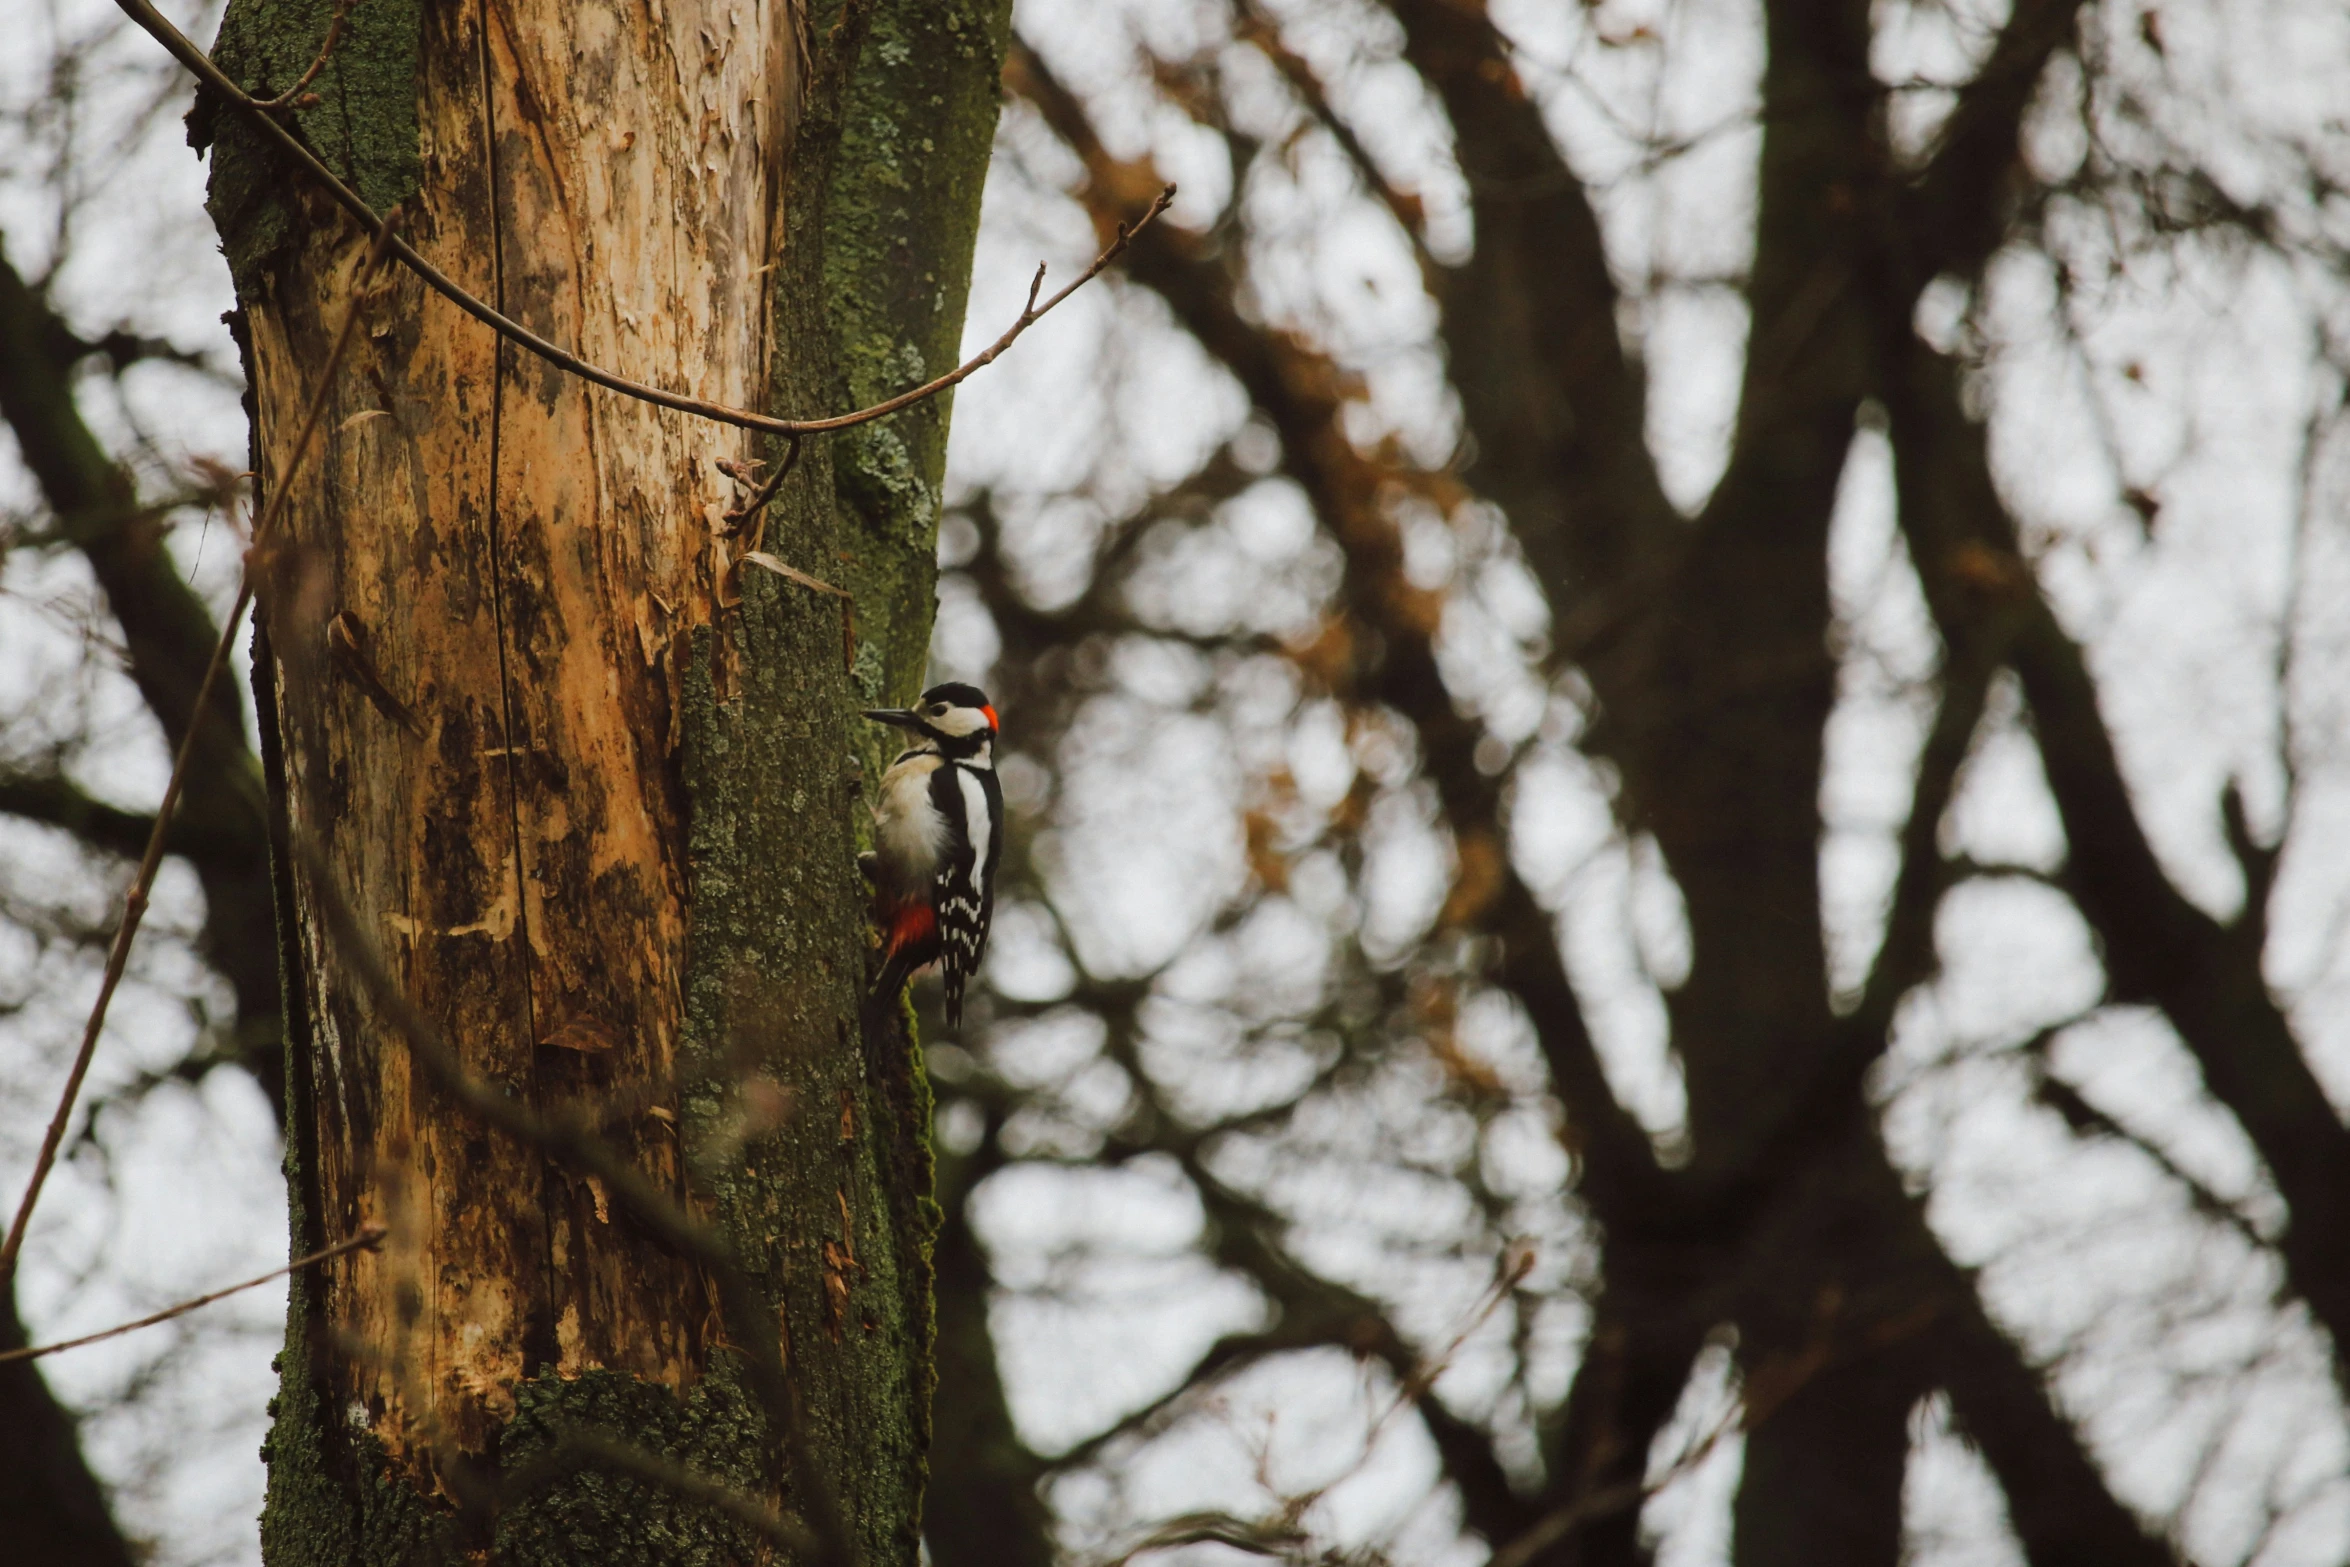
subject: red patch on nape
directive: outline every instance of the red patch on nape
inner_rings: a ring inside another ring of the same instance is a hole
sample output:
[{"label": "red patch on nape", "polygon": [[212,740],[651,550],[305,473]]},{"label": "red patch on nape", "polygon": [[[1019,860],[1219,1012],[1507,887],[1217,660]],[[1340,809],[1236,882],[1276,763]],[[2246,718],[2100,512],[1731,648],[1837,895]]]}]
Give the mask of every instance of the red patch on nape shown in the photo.
[{"label": "red patch on nape", "polygon": [[991,705],[983,705],[981,709],[987,718],[990,729],[1000,732],[1000,726],[996,709]]}]

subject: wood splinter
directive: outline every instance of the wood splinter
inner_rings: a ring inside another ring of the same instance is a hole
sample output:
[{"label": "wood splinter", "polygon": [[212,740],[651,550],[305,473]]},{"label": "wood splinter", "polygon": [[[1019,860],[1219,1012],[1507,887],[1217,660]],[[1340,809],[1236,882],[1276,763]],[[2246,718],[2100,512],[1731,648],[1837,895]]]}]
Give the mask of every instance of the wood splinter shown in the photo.
[{"label": "wood splinter", "polygon": [[424,739],[424,729],[414,712],[391,692],[366,649],[363,627],[349,611],[340,611],[329,620],[325,633],[331,660],[336,670],[354,683],[377,710],[415,738]]}]

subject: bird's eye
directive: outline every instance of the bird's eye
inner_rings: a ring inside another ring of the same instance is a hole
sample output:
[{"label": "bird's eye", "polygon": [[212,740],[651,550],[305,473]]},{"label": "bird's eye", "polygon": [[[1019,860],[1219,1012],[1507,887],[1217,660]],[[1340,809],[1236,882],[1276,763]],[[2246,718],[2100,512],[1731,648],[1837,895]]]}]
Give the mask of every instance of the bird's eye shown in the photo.
[{"label": "bird's eye", "polygon": [[942,717],[946,715],[949,709],[946,703],[935,703],[927,709],[928,716],[935,717]]}]

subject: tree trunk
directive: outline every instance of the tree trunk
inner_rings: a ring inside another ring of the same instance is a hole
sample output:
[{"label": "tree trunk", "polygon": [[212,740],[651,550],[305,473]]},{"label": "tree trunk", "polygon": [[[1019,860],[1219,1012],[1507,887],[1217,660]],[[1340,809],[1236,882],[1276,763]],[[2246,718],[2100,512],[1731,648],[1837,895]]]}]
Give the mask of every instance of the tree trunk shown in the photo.
[{"label": "tree trunk", "polygon": [[943,1160],[940,1183],[944,1211],[936,1248],[939,1414],[935,1439],[939,1463],[927,1520],[931,1557],[938,1567],[1054,1567],[1052,1519],[1038,1488],[1047,1468],[1022,1442],[1012,1420],[988,1313],[995,1282],[988,1259],[971,1220],[969,1198],[980,1177],[1002,1164],[991,1140],[975,1156]]},{"label": "tree trunk", "polygon": [[[737,580],[717,524],[737,496],[712,462],[763,456],[743,434],[593,389],[499,338],[403,273],[359,296],[364,237],[214,105],[195,122],[217,140],[212,203],[239,286],[262,486],[287,485],[285,522],[262,578],[256,682],[281,849],[294,1248],[304,1251],[381,1221],[391,1236],[296,1283],[263,1546],[272,1564],[385,1559],[740,1560],[758,1553],[740,1527],[680,1497],[591,1473],[524,1490],[513,1471],[571,1426],[592,1426],[803,1513],[816,1486],[836,1497],[858,1560],[913,1561],[928,1419],[927,1106],[918,1062],[858,1039],[864,956],[854,709],[907,696],[922,676],[946,410],[941,401],[864,432],[844,453],[813,442],[765,522],[765,549],[855,594],[853,664],[840,600],[755,570]],[[833,13],[706,0],[622,12],[535,0],[431,7],[385,0],[359,7],[298,124],[314,146],[458,283],[536,331],[623,375],[732,405],[831,414],[945,369],[956,349],[1007,7],[894,0]],[[454,1045],[469,1073],[541,1112],[588,1112],[635,1167],[722,1232],[775,1315],[820,1474],[784,1473],[700,1268],[633,1227],[599,1182],[465,1115],[368,999],[307,864],[323,863],[407,993]],[[329,5],[237,0],[216,56],[257,94],[292,86],[325,35]],[[291,472],[293,436],[314,398],[325,408],[309,466]],[[349,309],[363,330],[331,382],[320,372]]]},{"label": "tree trunk", "polygon": [[[74,1417],[55,1401],[36,1362],[19,1361],[0,1366],[0,1536],[9,1542],[9,1561],[21,1567],[131,1567],[136,1557],[111,1516],[106,1495],[82,1458]],[[23,1348],[28,1340],[16,1310],[14,1280],[0,1282],[0,1350]]]}]

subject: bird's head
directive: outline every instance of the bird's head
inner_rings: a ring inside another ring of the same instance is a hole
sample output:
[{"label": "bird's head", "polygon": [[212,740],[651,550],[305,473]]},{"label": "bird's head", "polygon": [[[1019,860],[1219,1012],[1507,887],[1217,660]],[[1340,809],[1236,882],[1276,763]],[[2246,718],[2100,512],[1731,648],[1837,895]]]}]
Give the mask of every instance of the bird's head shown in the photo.
[{"label": "bird's head", "polygon": [[908,730],[915,737],[913,749],[927,749],[954,758],[987,758],[998,731],[997,713],[984,692],[969,684],[951,681],[928,689],[913,708],[865,710],[865,718]]}]

